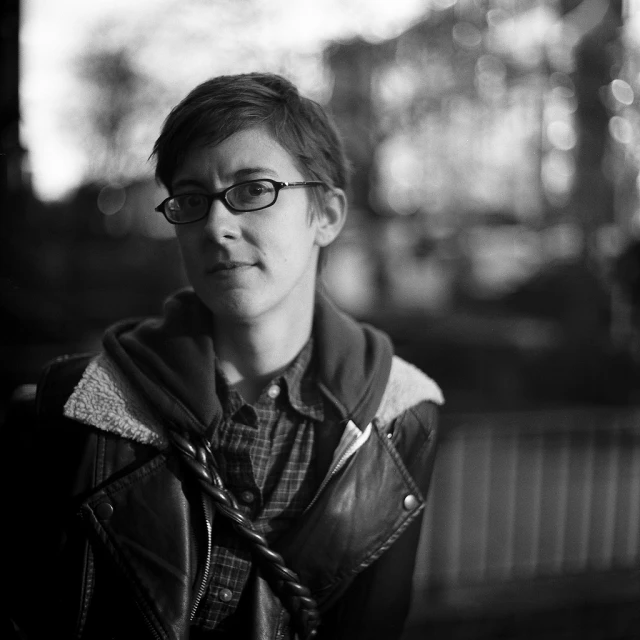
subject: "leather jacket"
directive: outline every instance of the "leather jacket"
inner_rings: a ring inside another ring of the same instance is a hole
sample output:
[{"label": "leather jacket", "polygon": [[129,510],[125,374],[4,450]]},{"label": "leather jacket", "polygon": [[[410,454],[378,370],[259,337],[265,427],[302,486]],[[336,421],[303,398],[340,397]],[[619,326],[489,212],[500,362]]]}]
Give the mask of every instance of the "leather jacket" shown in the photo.
[{"label": "leather jacket", "polygon": [[[206,565],[217,514],[171,448],[162,442],[140,441],[63,416],[71,392],[88,369],[86,356],[53,362],[44,374],[38,388],[37,427],[22,428],[12,449],[28,453],[30,465],[16,464],[9,482],[23,482],[27,492],[9,493],[9,507],[17,524],[6,571],[14,597],[10,617],[26,637],[187,639],[190,634],[190,621],[207,578]],[[335,443],[318,442],[318,458],[335,458],[317,494],[298,523],[272,546],[310,589],[323,616],[318,638],[399,638],[409,607],[412,575],[423,510],[436,453],[438,390],[402,398],[398,377],[416,377],[408,364],[395,358],[375,419],[335,457]],[[234,637],[273,639],[292,638],[288,612],[255,567],[235,616]],[[208,638],[228,637],[214,632]]]}]

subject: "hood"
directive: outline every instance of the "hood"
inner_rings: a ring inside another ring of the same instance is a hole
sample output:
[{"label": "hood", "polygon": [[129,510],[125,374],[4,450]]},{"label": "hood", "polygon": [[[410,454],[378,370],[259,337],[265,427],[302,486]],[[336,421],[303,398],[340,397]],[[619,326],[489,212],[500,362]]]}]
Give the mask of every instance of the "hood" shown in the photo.
[{"label": "hood", "polygon": [[[216,393],[214,344],[211,336],[212,314],[191,289],[178,293],[167,301],[162,318],[124,321],[115,325],[106,332],[104,340],[105,351],[166,427],[191,432],[204,433],[216,426],[222,417],[222,409]],[[391,342],[385,334],[370,326],[357,323],[333,304],[325,294],[318,292],[317,296],[313,330],[318,356],[320,389],[336,407],[343,419],[350,419],[363,429],[372,419],[381,401],[391,368],[392,354]]]}]

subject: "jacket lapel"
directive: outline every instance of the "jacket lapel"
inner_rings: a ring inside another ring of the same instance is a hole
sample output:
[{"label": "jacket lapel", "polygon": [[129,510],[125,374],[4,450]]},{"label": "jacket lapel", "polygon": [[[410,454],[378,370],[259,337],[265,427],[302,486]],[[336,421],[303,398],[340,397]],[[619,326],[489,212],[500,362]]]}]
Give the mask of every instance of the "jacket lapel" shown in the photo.
[{"label": "jacket lapel", "polygon": [[295,528],[289,531],[275,543],[274,549],[281,553],[290,567],[297,572],[303,583],[311,589],[321,607],[325,607],[347,587],[353,577],[382,554],[424,508],[424,498],[399,456],[375,422],[375,428],[366,443],[362,446],[343,470],[330,479],[323,492]]},{"label": "jacket lapel", "polygon": [[186,637],[193,584],[192,560],[195,556],[195,541],[191,530],[192,508],[186,499],[184,484],[179,475],[169,468],[173,462],[162,455],[157,455],[154,459],[115,481],[103,486],[81,505],[81,515],[102,542],[117,566],[135,592],[136,600],[146,621],[161,637],[170,639]]}]

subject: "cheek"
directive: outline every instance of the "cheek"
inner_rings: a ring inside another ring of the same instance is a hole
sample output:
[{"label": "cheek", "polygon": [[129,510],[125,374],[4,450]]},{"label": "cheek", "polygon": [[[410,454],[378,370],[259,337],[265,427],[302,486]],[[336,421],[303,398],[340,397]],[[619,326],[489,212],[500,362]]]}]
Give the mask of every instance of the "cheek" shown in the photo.
[{"label": "cheek", "polygon": [[284,231],[270,235],[269,239],[262,247],[268,247],[268,251],[272,260],[284,267],[306,261],[306,259],[313,247],[313,237],[307,228],[294,230]]}]

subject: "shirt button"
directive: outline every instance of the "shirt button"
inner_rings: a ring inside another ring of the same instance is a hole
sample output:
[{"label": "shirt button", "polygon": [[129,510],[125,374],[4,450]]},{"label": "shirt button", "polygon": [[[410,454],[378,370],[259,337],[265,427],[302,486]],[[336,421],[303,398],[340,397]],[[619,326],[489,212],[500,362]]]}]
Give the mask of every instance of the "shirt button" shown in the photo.
[{"label": "shirt button", "polygon": [[243,503],[249,504],[253,503],[255,499],[255,496],[253,492],[249,490],[245,490],[239,495]]},{"label": "shirt button", "polygon": [[415,509],[418,505],[418,501],[416,497],[412,494],[409,494],[404,498],[403,505],[405,509],[409,511]]},{"label": "shirt button", "polygon": [[223,588],[218,591],[218,599],[221,601],[226,603],[231,601],[231,600],[233,596],[231,589]]},{"label": "shirt button", "polygon": [[267,394],[271,399],[274,399],[278,397],[280,393],[280,387],[276,384],[274,384],[269,387]]}]

